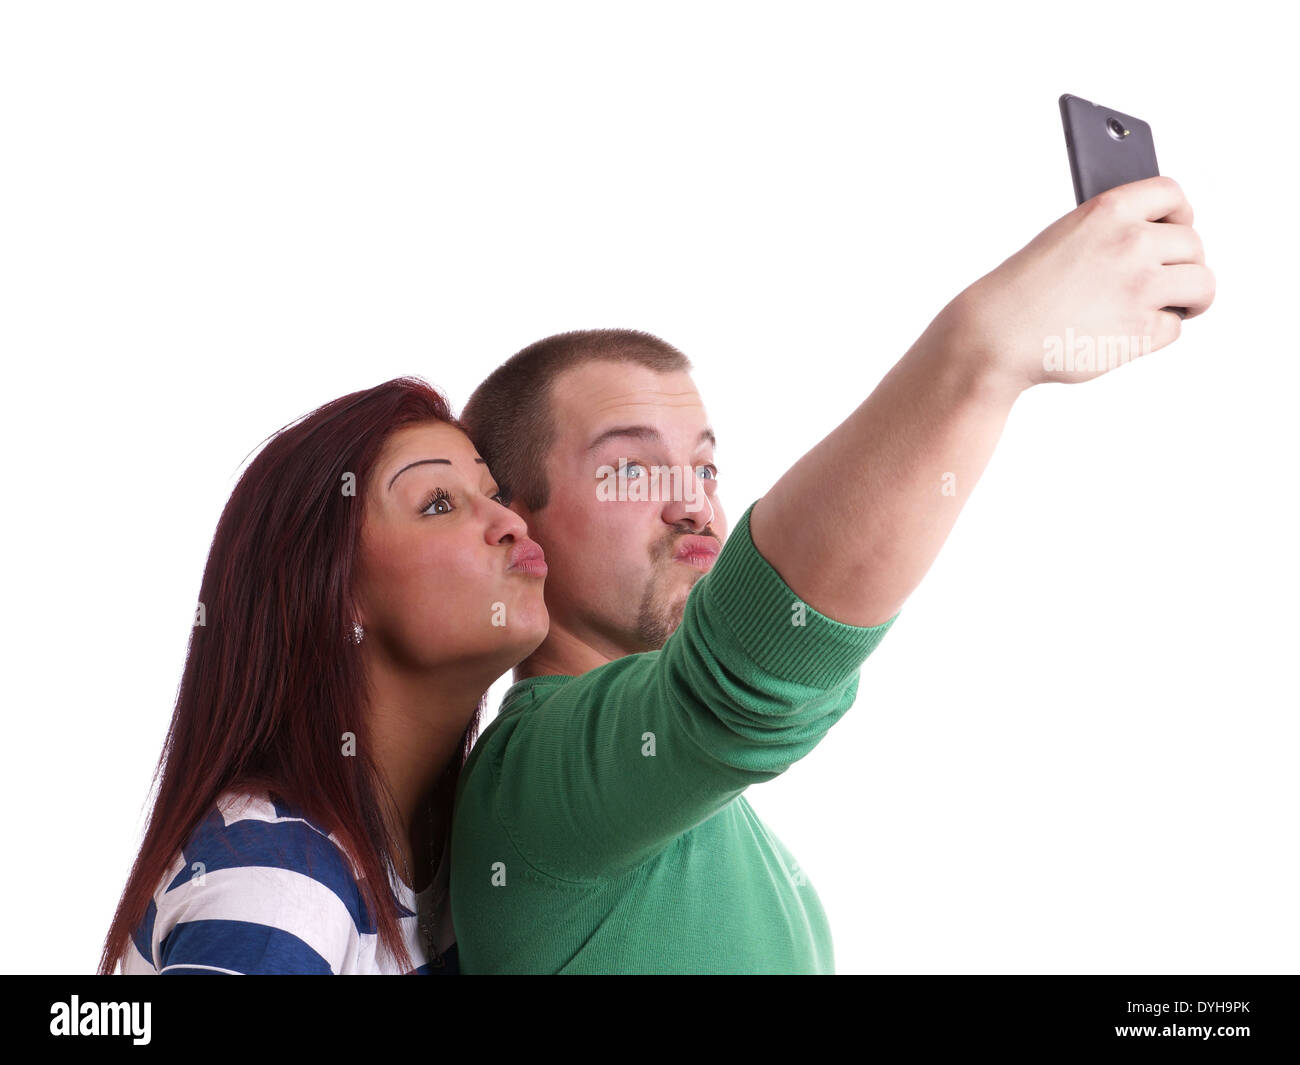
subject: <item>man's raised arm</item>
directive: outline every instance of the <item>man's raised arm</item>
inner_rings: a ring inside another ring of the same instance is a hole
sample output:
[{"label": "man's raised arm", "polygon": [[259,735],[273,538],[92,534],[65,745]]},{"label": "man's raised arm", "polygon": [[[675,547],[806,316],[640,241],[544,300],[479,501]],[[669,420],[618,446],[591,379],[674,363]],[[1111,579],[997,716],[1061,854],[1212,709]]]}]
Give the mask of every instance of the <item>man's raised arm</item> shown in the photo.
[{"label": "man's raised arm", "polygon": [[[755,547],[805,603],[836,621],[870,627],[892,619],[928,571],[992,454],[1016,397],[1026,388],[1047,381],[1078,383],[1108,371],[1106,353],[1131,340],[1129,357],[1160,349],[1179,337],[1182,319],[1165,307],[1186,307],[1188,319],[1204,312],[1213,301],[1215,283],[1192,223],[1192,210],[1178,185],[1165,176],[1122,185],[1088,201],[1049,226],[1024,248],[952,300],[860,406],[778,480],[753,508],[749,527]],[[1061,351],[1070,342],[1091,343],[1093,362],[1086,361],[1088,347]]]}]

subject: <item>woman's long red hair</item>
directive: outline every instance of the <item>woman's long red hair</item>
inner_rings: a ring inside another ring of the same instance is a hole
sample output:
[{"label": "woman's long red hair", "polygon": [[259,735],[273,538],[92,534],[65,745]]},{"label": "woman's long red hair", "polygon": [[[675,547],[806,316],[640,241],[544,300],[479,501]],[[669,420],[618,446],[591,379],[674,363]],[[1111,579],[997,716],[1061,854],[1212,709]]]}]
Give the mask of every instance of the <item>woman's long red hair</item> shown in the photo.
[{"label": "woman's long red hair", "polygon": [[[457,424],[444,397],[419,378],[403,377],[332,401],[273,435],[240,478],[220,518],[206,564],[199,597],[205,622],[193,628],[172,719],[154,775],[157,793],[142,842],[104,944],[98,973],[113,973],[167,869],[220,794],[227,789],[267,791],[294,806],[345,844],[364,879],[360,885],[381,941],[406,970],[413,962],[403,943],[386,867],[395,852],[383,815],[386,791],[372,756],[361,650],[353,640],[354,588],[366,485],[388,437],[403,426],[427,422]],[[435,826],[446,839],[457,780],[478,731],[486,692],[435,792]],[[356,757],[341,757],[343,734],[355,734]],[[347,475],[352,475],[356,491],[346,494]]]}]

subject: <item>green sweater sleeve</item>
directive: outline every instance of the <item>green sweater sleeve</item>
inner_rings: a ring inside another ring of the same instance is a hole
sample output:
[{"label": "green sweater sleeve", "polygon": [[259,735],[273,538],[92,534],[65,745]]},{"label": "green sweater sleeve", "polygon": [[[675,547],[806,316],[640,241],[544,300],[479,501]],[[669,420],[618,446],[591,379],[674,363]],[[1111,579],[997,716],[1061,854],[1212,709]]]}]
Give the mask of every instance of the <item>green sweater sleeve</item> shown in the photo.
[{"label": "green sweater sleeve", "polygon": [[725,543],[712,570],[691,587],[682,622],[659,651],[630,655],[572,679],[542,678],[506,705],[483,743],[492,778],[490,807],[521,857],[540,873],[565,881],[599,880],[621,875],[727,805],[753,783],[771,780],[813,749],[829,729],[854,704],[861,665],[899,615],[875,627],[857,627],[832,620],[801,602],[754,546],[749,529],[750,505]]}]

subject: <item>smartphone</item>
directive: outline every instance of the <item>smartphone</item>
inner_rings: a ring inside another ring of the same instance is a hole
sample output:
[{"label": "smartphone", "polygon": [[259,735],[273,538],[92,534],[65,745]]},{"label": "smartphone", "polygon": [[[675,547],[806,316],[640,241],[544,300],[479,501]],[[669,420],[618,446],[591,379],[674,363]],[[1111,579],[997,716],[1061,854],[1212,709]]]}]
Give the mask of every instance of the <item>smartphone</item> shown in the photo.
[{"label": "smartphone", "polygon": [[[1112,187],[1159,175],[1151,127],[1141,119],[1069,94],[1058,97],[1077,206]],[[1185,318],[1186,308],[1165,307]]]},{"label": "smartphone", "polygon": [[1159,175],[1151,127],[1140,119],[1065,93],[1059,101],[1076,200],[1080,204],[1113,187]]}]

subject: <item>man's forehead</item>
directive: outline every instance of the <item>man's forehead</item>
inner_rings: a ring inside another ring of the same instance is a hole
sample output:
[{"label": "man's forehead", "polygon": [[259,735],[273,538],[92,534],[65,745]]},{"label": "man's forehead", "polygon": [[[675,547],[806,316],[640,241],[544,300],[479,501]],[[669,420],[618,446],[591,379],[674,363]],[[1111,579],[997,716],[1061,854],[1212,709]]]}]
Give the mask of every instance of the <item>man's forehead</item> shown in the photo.
[{"label": "man's forehead", "polygon": [[599,361],[573,367],[556,376],[551,394],[562,431],[586,432],[597,425],[613,420],[634,419],[641,422],[652,421],[655,411],[669,411],[675,415],[696,412],[702,422],[706,417],[703,402],[688,373],[684,371],[662,373],[640,365]]}]

